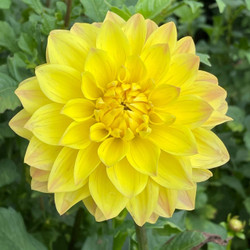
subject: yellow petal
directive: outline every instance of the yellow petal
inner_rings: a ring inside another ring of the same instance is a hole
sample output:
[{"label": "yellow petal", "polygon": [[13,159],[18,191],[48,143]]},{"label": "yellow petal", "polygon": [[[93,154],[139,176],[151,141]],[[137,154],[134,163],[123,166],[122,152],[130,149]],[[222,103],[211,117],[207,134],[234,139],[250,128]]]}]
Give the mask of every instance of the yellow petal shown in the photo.
[{"label": "yellow petal", "polygon": [[152,141],[163,150],[169,153],[177,155],[193,155],[197,153],[196,142],[191,130],[183,126],[175,126],[171,127],[164,125],[159,126],[151,124],[152,132],[149,134],[148,139]]},{"label": "yellow petal", "polygon": [[110,134],[110,132],[103,123],[96,123],[90,127],[90,139],[93,141],[99,142],[105,140]]},{"label": "yellow petal", "polygon": [[77,149],[85,149],[91,142],[90,137],[89,139],[90,129],[91,125],[93,125],[95,121],[94,119],[90,119],[82,122],[73,122],[69,125],[67,129],[63,135],[60,141],[60,144],[66,146]]},{"label": "yellow petal", "polygon": [[146,39],[148,39],[148,38],[158,27],[158,25],[153,21],[149,19],[146,19],[145,22],[146,22],[147,30]]},{"label": "yellow petal", "polygon": [[160,185],[166,188],[173,189],[188,189],[193,188],[194,184],[192,180],[192,170],[191,165],[185,165],[185,163],[178,158],[180,157],[175,157],[170,154],[166,153],[162,151],[160,156],[157,176],[153,177],[152,175],[152,179]]},{"label": "yellow petal", "polygon": [[95,107],[94,103],[86,99],[74,99],[69,101],[68,101],[63,108],[61,112],[63,114],[68,116],[76,121],[82,121],[86,120],[90,118],[94,115],[94,111]]},{"label": "yellow petal", "polygon": [[42,107],[35,112],[30,119],[25,125],[25,128],[29,129],[38,139],[45,143],[53,145],[58,145],[59,142],[61,137],[71,121],[72,120],[68,118],[60,113],[61,109],[62,109],[62,105],[54,103],[50,104],[48,104]]},{"label": "yellow petal", "polygon": [[170,85],[166,84],[162,84],[154,88],[149,95],[149,101],[151,101],[154,107],[164,109],[168,106],[167,105],[177,99],[180,93],[180,88]]},{"label": "yellow petal", "polygon": [[110,56],[117,64],[119,66],[123,64],[129,51],[129,43],[124,33],[121,29],[118,24],[114,23],[109,20],[108,20],[103,23],[99,34],[97,38],[96,45],[97,48],[106,51]]},{"label": "yellow petal", "polygon": [[138,195],[130,199],[126,207],[129,212],[137,225],[142,226],[147,221],[148,221],[154,210],[157,204],[159,192],[159,186],[151,180],[149,178],[146,188]]},{"label": "yellow petal", "polygon": [[170,50],[171,54],[174,50],[176,45],[177,37],[177,32],[175,24],[173,22],[169,22],[161,26],[152,33],[149,37],[145,45],[145,48],[147,48],[153,45],[158,44],[168,44],[168,46]]},{"label": "yellow petal", "polygon": [[95,169],[99,164],[100,162],[97,152],[99,145],[98,143],[91,143],[87,148],[80,150],[79,151],[76,160],[74,170],[74,179],[76,184],[87,179],[88,177]]},{"label": "yellow petal", "polygon": [[126,23],[120,16],[113,12],[109,11],[108,11],[105,17],[104,22],[108,20],[119,25],[120,26],[124,25]]},{"label": "yellow petal", "polygon": [[195,45],[193,40],[192,37],[188,36],[187,36],[177,41],[176,47],[174,51],[175,54],[179,54],[186,53],[195,54]]},{"label": "yellow petal", "polygon": [[27,79],[20,83],[19,87],[16,89],[15,94],[17,95],[26,111],[32,114],[33,113],[39,108],[51,102],[44,94],[41,90],[40,88],[36,77],[32,77]]},{"label": "yellow petal", "polygon": [[47,182],[48,180],[49,175],[50,171],[47,171],[39,169],[32,167],[30,167],[30,176],[33,177],[31,178],[40,182]]},{"label": "yellow petal", "polygon": [[46,64],[36,68],[36,75],[41,89],[46,96],[51,100],[58,103],[65,103],[70,100],[79,97],[83,97],[81,90],[81,76],[79,72],[72,68],[67,66],[61,65]]},{"label": "yellow petal", "polygon": [[40,182],[34,179],[32,179],[31,182],[31,189],[37,191],[45,193],[51,193],[48,190],[48,182]]},{"label": "yellow petal", "polygon": [[166,75],[162,80],[163,83],[167,82],[169,85],[173,85],[178,87],[187,84],[190,86],[194,80],[198,71],[199,65],[200,60],[198,56],[191,54],[177,54],[172,57],[171,58],[171,63],[169,67],[169,70]]},{"label": "yellow petal", "polygon": [[20,111],[10,120],[9,125],[12,130],[17,134],[20,136],[29,140],[32,136],[32,133],[24,127],[27,122],[30,119],[31,115],[25,110],[23,109]]},{"label": "yellow petal", "polygon": [[81,88],[83,93],[85,97],[91,100],[95,100],[99,98],[103,94],[101,90],[101,89],[98,88],[96,84],[95,79],[92,74],[86,71],[82,74],[82,83]]},{"label": "yellow petal", "polygon": [[232,118],[231,118],[216,110],[214,110],[207,121],[206,122],[202,124],[202,128],[203,127],[210,129],[214,127],[215,126],[228,121],[232,121]]},{"label": "yellow petal", "polygon": [[196,188],[196,185],[193,189],[187,190],[179,190],[178,193],[176,208],[178,209],[189,210],[193,210],[195,207]]},{"label": "yellow petal", "polygon": [[126,154],[128,150],[128,143],[125,141],[121,139],[117,138],[109,138],[104,141],[101,144],[98,149],[98,154],[101,160],[105,165],[109,167],[113,166],[123,158]]},{"label": "yellow petal", "polygon": [[205,181],[211,177],[213,176],[212,172],[206,169],[203,169],[193,168],[192,173],[192,179],[196,182],[200,182]]},{"label": "yellow petal", "polygon": [[51,170],[51,168],[61,148],[62,147],[52,146],[44,143],[39,140],[34,136],[33,136],[30,141],[25,155],[24,162],[29,165],[37,168],[43,170]]},{"label": "yellow petal", "polygon": [[160,216],[155,213],[152,213],[152,214],[148,220],[146,221],[152,224],[155,224],[159,217]]},{"label": "yellow petal", "polygon": [[159,44],[152,46],[142,52],[141,56],[142,60],[143,61],[148,73],[148,77],[152,78],[157,82],[161,79],[163,75],[165,75],[169,68],[170,56],[170,54],[169,49],[167,44]]},{"label": "yellow petal", "polygon": [[107,168],[107,174],[109,178],[113,184],[117,189],[120,192],[125,196],[129,198],[133,197],[137,195],[141,192],[142,192],[145,187],[147,183],[148,178],[147,175],[142,174],[136,171],[129,163],[126,158],[125,158],[120,161],[114,166],[113,167]]},{"label": "yellow petal", "polygon": [[156,176],[154,175],[157,175],[158,164],[160,153],[160,149],[150,141],[146,139],[143,139],[139,137],[135,137],[134,139],[130,141],[130,145],[129,150],[127,154],[127,158],[130,164],[138,171],[144,174]]},{"label": "yellow petal", "polygon": [[165,109],[165,111],[170,113],[174,115],[176,118],[175,123],[181,125],[185,125],[190,126],[192,129],[201,125],[209,118],[213,111],[213,108],[206,102],[202,100],[202,99],[195,96],[183,96],[179,98],[178,99],[178,100],[168,105]]},{"label": "yellow petal", "polygon": [[88,50],[89,46],[84,40],[73,34],[69,31],[63,30],[55,30],[50,33],[48,38],[47,53],[49,62],[52,64],[56,64],[65,65],[72,67],[81,72],[84,70],[84,63]]},{"label": "yellow petal", "polygon": [[103,221],[106,220],[106,219],[102,212],[97,206],[95,202],[91,196],[83,200],[85,206],[88,210],[95,218],[97,222]]},{"label": "yellow petal", "polygon": [[159,190],[159,194],[158,203],[156,207],[155,212],[161,216],[165,217],[167,218],[172,217],[173,213],[174,213],[177,201],[178,191],[169,189],[162,187],[160,187]]},{"label": "yellow petal", "polygon": [[85,44],[86,48],[90,48],[95,47],[96,42],[96,38],[99,31],[99,28],[91,24],[85,23],[75,23],[70,30],[70,34],[71,33],[77,36],[82,39]]},{"label": "yellow petal", "polygon": [[196,80],[194,81],[199,82],[208,82],[218,85],[218,81],[217,77],[210,73],[205,71],[200,70],[199,69],[197,73]]},{"label": "yellow petal", "polygon": [[74,205],[81,200],[82,200],[86,198],[90,195],[89,191],[88,184],[85,184],[85,185],[77,190],[70,192],[65,192],[55,193],[55,202],[56,208],[59,214],[62,215]]},{"label": "yellow petal", "polygon": [[74,181],[74,169],[75,161],[78,151],[76,150],[64,147],[60,152],[54,163],[49,177],[48,184],[48,190],[51,192],[67,192],[74,191],[82,187],[86,182],[82,181],[76,185]]},{"label": "yellow petal", "polygon": [[138,55],[140,54],[146,38],[146,34],[147,30],[145,21],[142,15],[140,14],[135,14],[128,20],[124,26],[124,32],[127,37],[130,44],[130,48],[131,52],[132,55],[136,54]]},{"label": "yellow petal", "polygon": [[[114,80],[115,80],[117,68],[111,60],[109,56],[109,54],[104,51],[96,49],[91,49],[86,59],[85,66],[85,70],[91,73],[94,77],[95,78],[97,87],[99,87],[103,89],[105,89],[107,84]],[[91,80],[90,76],[86,76],[89,77],[87,81]],[[99,94],[98,90],[94,95]]]},{"label": "yellow petal", "polygon": [[119,192],[117,190],[113,184],[112,184],[107,175],[105,166],[101,164],[98,167],[90,176],[89,179],[89,189],[92,197],[97,205],[100,209],[104,215],[106,219],[109,219],[114,217],[118,215],[125,207],[128,201],[128,199]]},{"label": "yellow petal", "polygon": [[213,132],[203,128],[195,128],[197,129],[193,130],[194,135],[197,142],[198,154],[190,157],[191,163],[193,167],[198,168],[202,168],[207,169],[217,167],[222,165],[226,163],[229,159],[229,155],[226,148],[223,143]]}]

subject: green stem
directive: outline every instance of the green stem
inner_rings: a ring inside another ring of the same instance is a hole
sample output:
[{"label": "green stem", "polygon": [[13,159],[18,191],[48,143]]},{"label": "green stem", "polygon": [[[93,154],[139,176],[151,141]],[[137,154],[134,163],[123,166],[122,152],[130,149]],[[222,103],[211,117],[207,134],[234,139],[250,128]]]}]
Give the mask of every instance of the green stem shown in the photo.
[{"label": "green stem", "polygon": [[72,4],[73,0],[66,0],[67,8],[65,17],[64,24],[65,28],[67,28],[69,26],[70,18]]},{"label": "green stem", "polygon": [[139,250],[148,250],[148,245],[146,231],[144,226],[141,227],[136,224],[135,223],[136,235],[138,243]]}]

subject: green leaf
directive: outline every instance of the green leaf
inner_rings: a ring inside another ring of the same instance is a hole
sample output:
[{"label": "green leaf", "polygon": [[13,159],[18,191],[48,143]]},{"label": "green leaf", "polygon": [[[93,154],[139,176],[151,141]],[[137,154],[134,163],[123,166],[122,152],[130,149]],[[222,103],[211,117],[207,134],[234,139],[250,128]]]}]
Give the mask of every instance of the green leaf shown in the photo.
[{"label": "green leaf", "polygon": [[228,128],[229,126],[233,132],[242,132],[244,129],[244,122],[245,114],[244,110],[240,108],[237,106],[229,106],[228,112],[228,116],[233,118],[233,121],[228,122],[227,124]]},{"label": "green leaf", "polygon": [[0,139],[9,138],[10,138],[15,136],[14,132],[9,128],[11,127],[9,127],[7,122],[2,122],[4,123],[0,123]]},{"label": "green leaf", "polygon": [[246,194],[242,184],[236,177],[232,176],[230,176],[224,175],[220,180],[221,183],[228,186],[237,191],[237,193],[241,195],[243,198],[246,197]]},{"label": "green leaf", "polygon": [[247,148],[250,150],[250,131],[246,131],[248,132],[245,132],[243,139]]},{"label": "green leaf", "polygon": [[0,242],[1,250],[46,250],[46,249],[42,243],[35,239],[32,235],[27,232],[22,218],[21,215],[11,208],[8,209],[4,208],[0,208]]},{"label": "green leaf", "polygon": [[198,245],[206,239],[204,235],[200,232],[194,231],[187,231],[178,234],[168,241],[161,249],[162,250],[171,250],[175,249],[182,250],[189,250],[194,247]]},{"label": "green leaf", "polygon": [[80,0],[85,9],[85,15],[92,19],[93,21],[98,22],[103,21],[108,10],[108,7],[104,0]]},{"label": "green leaf", "polygon": [[2,46],[8,49],[13,52],[17,51],[16,38],[15,34],[12,28],[7,22],[1,21],[0,22],[0,46]]},{"label": "green leaf", "polygon": [[18,40],[18,46],[25,52],[31,55],[34,55],[34,48],[36,47],[36,43],[33,38],[34,37],[32,37],[26,33],[22,33],[19,39]]},{"label": "green leaf", "polygon": [[135,7],[136,7],[136,11],[142,14],[145,18],[149,18],[152,19],[154,18],[161,13],[161,12],[169,7],[171,3],[171,0],[150,0],[152,1],[146,0],[138,0],[138,1]]},{"label": "green leaf", "polygon": [[108,235],[103,235],[99,236],[95,234],[87,238],[81,250],[100,250],[100,249],[104,250],[108,250],[113,249],[112,244],[113,246],[113,237]]},{"label": "green leaf", "polygon": [[8,159],[4,159],[0,160],[0,174],[1,172],[0,179],[0,187],[13,183],[18,177],[18,175],[15,163],[12,160]]},{"label": "green leaf", "polygon": [[203,63],[208,66],[211,67],[211,65],[210,60],[209,62],[210,56],[208,54],[198,53],[197,54],[198,57],[199,55],[201,63]]},{"label": "green leaf", "polygon": [[250,197],[247,198],[243,201],[245,202],[243,202],[246,209],[249,214],[250,214]]},{"label": "green leaf", "polygon": [[190,6],[190,7],[192,11],[192,13],[194,13],[199,9],[203,7],[203,4],[199,2],[195,1],[187,0],[185,0],[185,3]]},{"label": "green leaf", "polygon": [[216,0],[219,10],[220,13],[223,13],[226,6],[226,5],[223,0]]},{"label": "green leaf", "polygon": [[17,107],[20,106],[20,103],[14,92],[17,86],[17,82],[4,73],[0,73],[0,104],[1,102],[0,109],[0,113],[2,113],[6,110],[8,109],[13,110]]},{"label": "green leaf", "polygon": [[250,0],[245,0],[246,6],[249,11],[250,9]]},{"label": "green leaf", "polygon": [[1,0],[0,3],[0,9],[9,9],[11,4],[11,0]]},{"label": "green leaf", "polygon": [[37,14],[41,14],[43,11],[43,6],[40,0],[22,0],[22,1],[35,11]]}]

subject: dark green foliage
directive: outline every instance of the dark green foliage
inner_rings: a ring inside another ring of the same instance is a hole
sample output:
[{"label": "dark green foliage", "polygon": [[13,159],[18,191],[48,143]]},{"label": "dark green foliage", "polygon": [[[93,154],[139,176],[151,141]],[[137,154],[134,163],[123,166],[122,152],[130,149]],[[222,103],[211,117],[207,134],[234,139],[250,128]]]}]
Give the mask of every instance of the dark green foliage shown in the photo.
[{"label": "dark green foliage", "polygon": [[[22,161],[28,142],[16,136],[8,127],[8,122],[13,115],[20,110],[20,103],[14,93],[20,81],[33,75],[35,67],[45,62],[45,52],[48,33],[54,29],[67,29],[75,22],[85,22],[102,21],[107,10],[112,10],[125,19],[138,12],[160,24],[172,20],[177,24],[179,37],[190,35],[194,38],[201,61],[201,67],[217,76],[221,85],[228,91],[229,114],[234,120],[215,129],[229,150],[232,159],[225,166],[213,170],[214,177],[199,186],[197,195],[196,210],[192,212],[179,211],[170,219],[159,219],[155,225],[147,224],[147,232],[150,249],[189,249],[202,243],[205,237],[201,232],[219,235],[223,240],[232,235],[231,249],[240,250],[249,249],[250,235],[249,219],[250,213],[250,72],[250,0],[220,0],[206,1],[186,0],[182,1],[172,0],[74,0],[69,17],[67,21],[67,1],[45,0],[0,0],[0,249],[7,250],[74,249],[91,250],[100,249],[137,249],[134,225],[130,217],[124,212],[112,221],[97,223],[81,203],[60,217],[55,209],[52,195],[31,191],[29,169]],[[242,233],[230,231],[227,220],[229,214],[238,215],[240,220],[247,222]],[[201,249],[213,250],[226,249],[226,247],[210,242]]]}]

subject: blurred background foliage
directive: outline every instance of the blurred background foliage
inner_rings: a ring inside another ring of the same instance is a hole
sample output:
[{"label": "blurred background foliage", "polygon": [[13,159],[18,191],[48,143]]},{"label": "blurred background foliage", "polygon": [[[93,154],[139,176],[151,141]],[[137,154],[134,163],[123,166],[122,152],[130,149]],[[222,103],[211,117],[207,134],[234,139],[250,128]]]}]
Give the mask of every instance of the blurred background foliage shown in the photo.
[{"label": "blurred background foliage", "polygon": [[127,215],[126,210],[114,220],[97,224],[81,203],[75,206],[63,216],[59,216],[55,208],[52,195],[30,191],[30,182],[29,167],[23,163],[24,153],[28,142],[15,135],[8,126],[8,122],[20,109],[20,103],[14,93],[20,81],[33,75],[36,66],[45,62],[45,52],[48,33],[54,29],[68,29],[75,22],[90,22],[103,20],[108,9],[126,19],[138,12],[160,24],[173,20],[177,24],[179,38],[190,35],[194,38],[201,61],[201,68],[216,75],[220,83],[228,92],[229,114],[234,120],[215,129],[226,145],[231,155],[231,161],[224,166],[213,170],[214,176],[208,181],[199,185],[195,210],[191,212],[177,211],[171,219],[159,219],[155,225],[146,224],[149,241],[149,249],[159,249],[188,250],[204,241],[204,236],[200,231],[219,235],[224,239],[232,237],[227,247],[210,242],[201,248],[210,250],[235,249],[243,250],[250,249],[250,229],[249,225],[250,211],[250,27],[250,0],[215,0],[207,1],[183,0],[76,0],[72,1],[40,0],[0,0],[0,7],[0,249],[7,250],[79,249],[83,250],[108,249],[137,249],[137,245],[133,221]]}]

